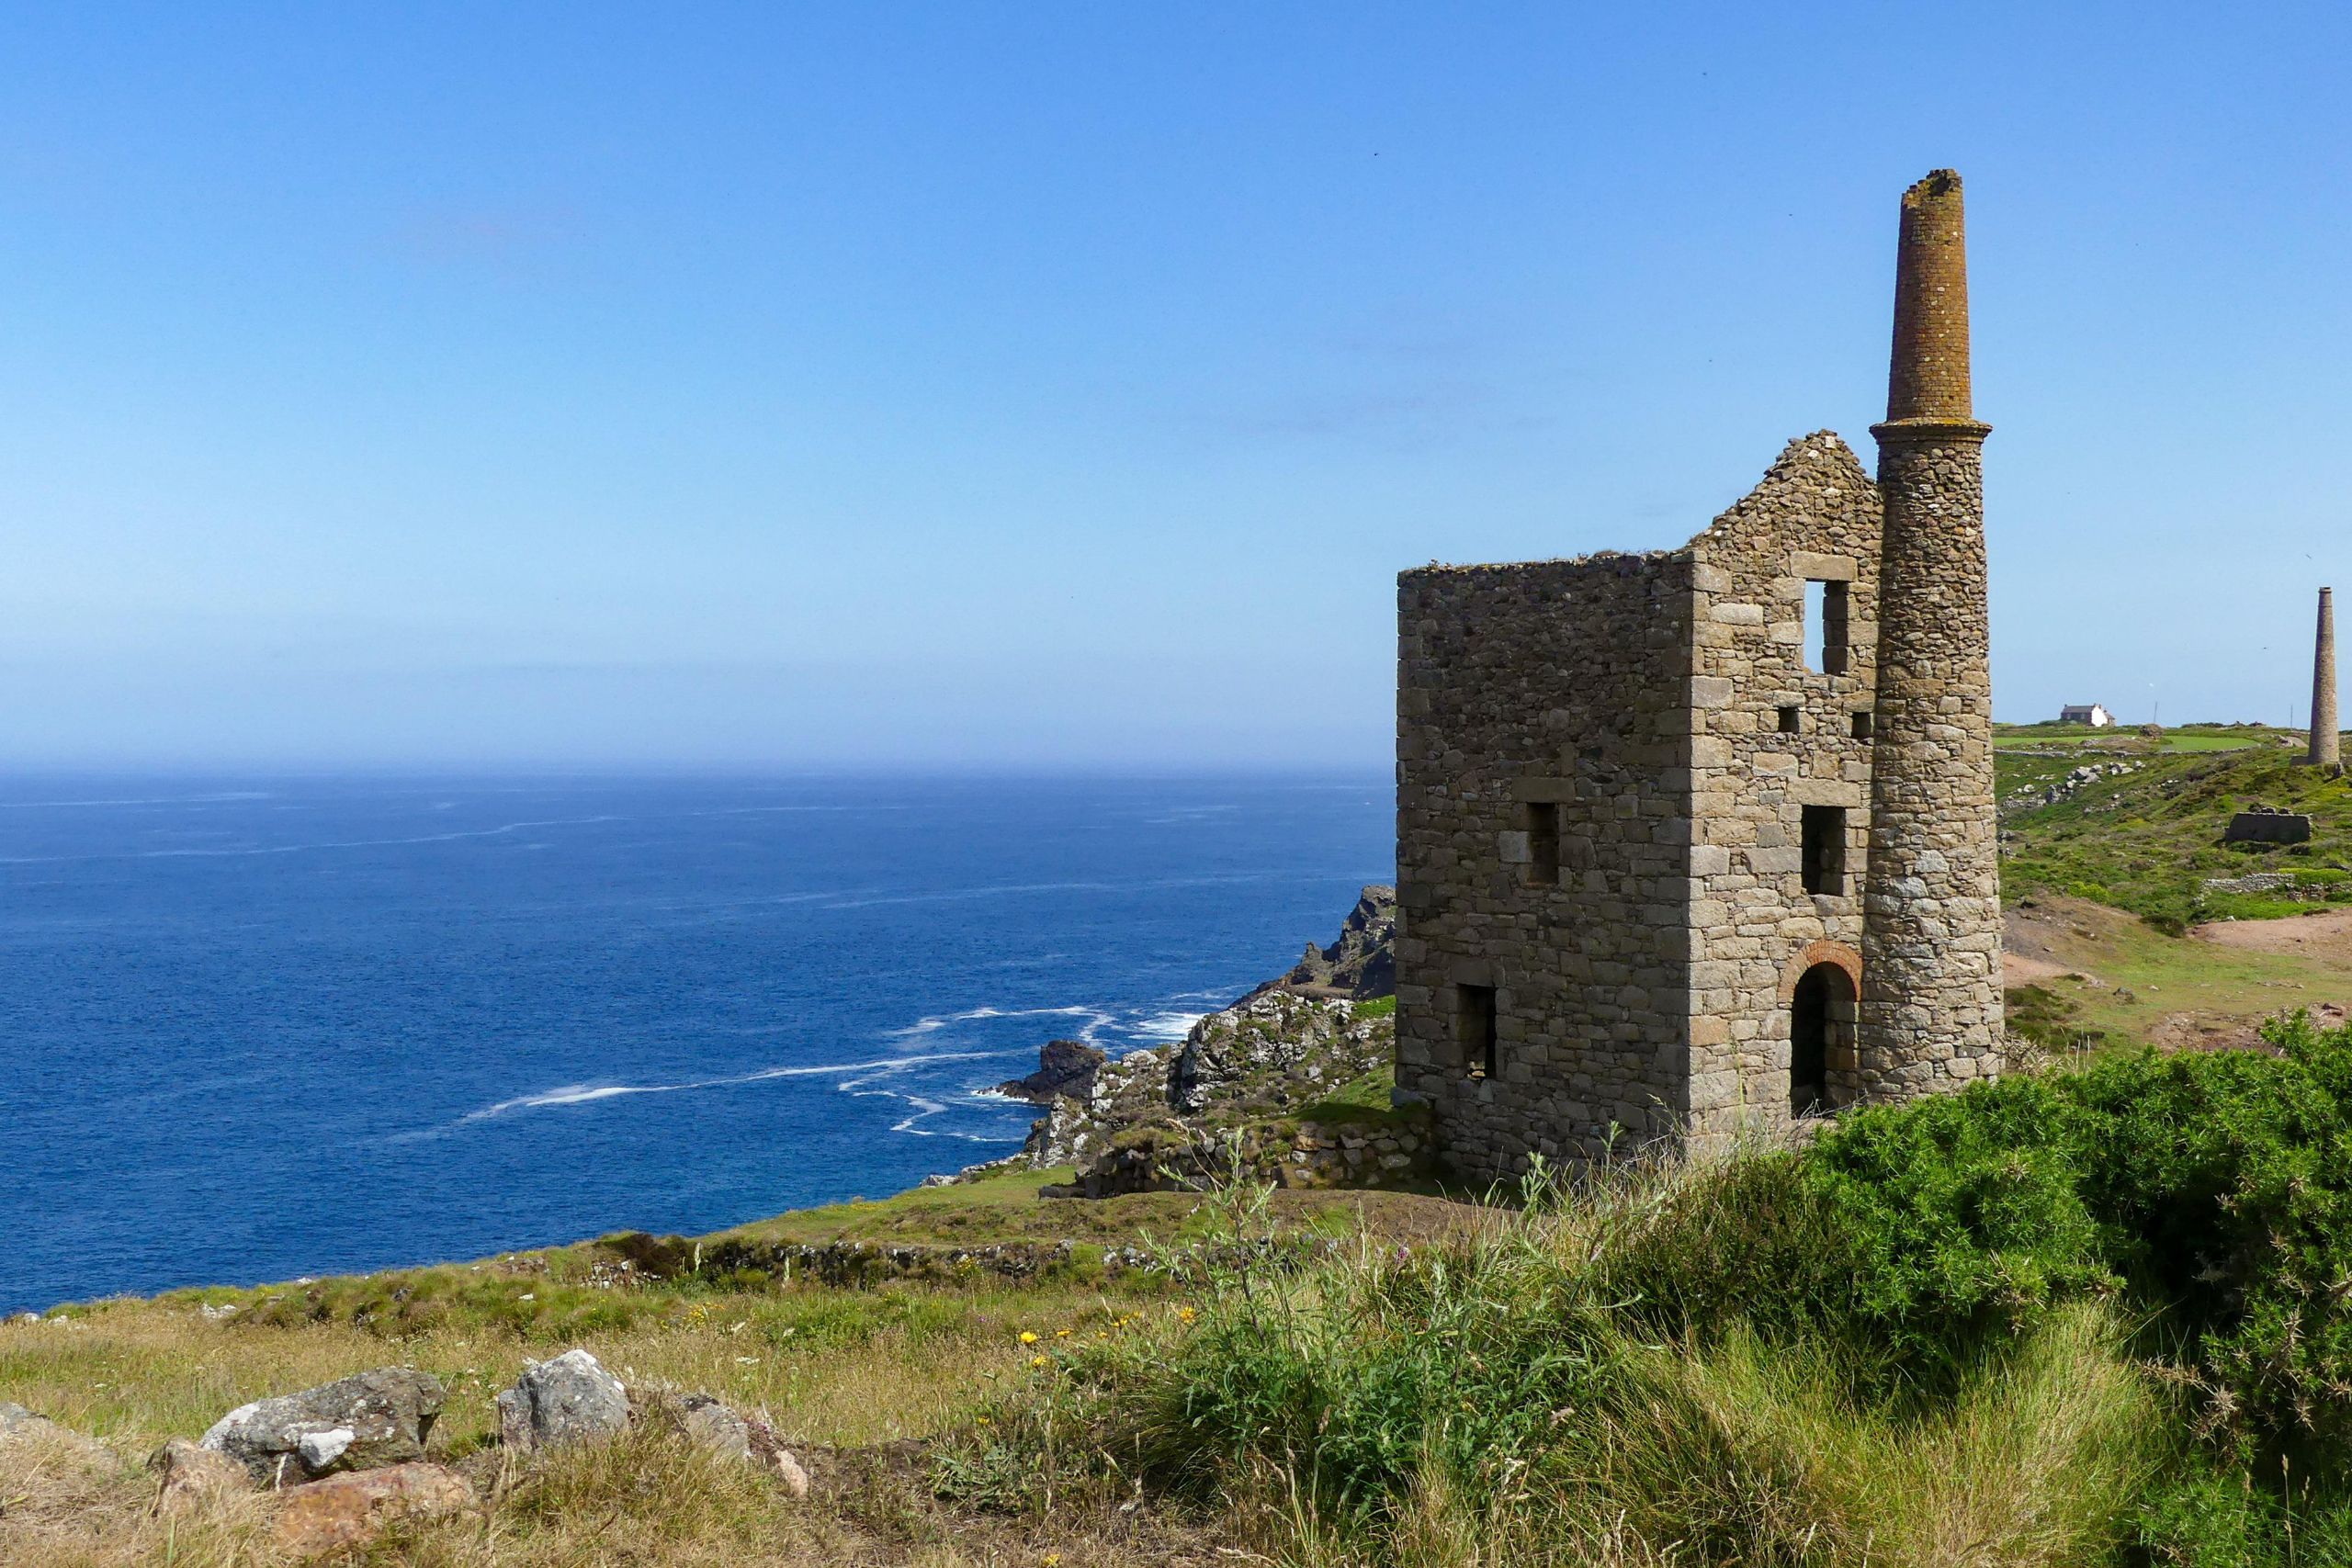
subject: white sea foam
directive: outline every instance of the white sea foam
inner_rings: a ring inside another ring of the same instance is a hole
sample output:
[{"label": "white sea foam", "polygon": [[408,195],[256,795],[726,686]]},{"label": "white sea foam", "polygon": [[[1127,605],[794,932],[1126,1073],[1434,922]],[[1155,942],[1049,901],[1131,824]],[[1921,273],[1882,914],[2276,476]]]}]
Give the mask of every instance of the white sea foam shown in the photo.
[{"label": "white sea foam", "polygon": [[[571,1107],[629,1096],[674,1093],[740,1086],[785,1079],[861,1074],[887,1076],[925,1064],[978,1058],[989,1053],[940,1053],[929,1055],[887,1057],[857,1062],[776,1067],[712,1078],[649,1085],[612,1084],[571,1084],[518,1096],[465,1113],[453,1123],[401,1136],[407,1138],[426,1136],[522,1111]],[[840,1087],[849,1089],[871,1080],[854,1078]]]},{"label": "white sea foam", "polygon": [[1062,1016],[1107,1019],[1108,1015],[1091,1008],[1077,1006],[1004,1010],[984,1006],[947,1015],[927,1015],[911,1025],[887,1032],[892,1038],[911,1038],[939,1032],[959,1022],[1032,1017]]},{"label": "white sea foam", "polygon": [[988,885],[959,888],[883,893],[841,901],[825,907],[833,909],[849,909],[890,905],[963,901],[1001,897],[1068,892],[1143,892],[1167,889],[1248,885],[1278,879],[1276,873],[1248,873],[1193,877],[1170,877],[1115,882],[1097,881]]},{"label": "white sea foam", "polygon": [[81,808],[220,804],[270,799],[269,792],[236,791],[167,797],[101,798],[0,802],[0,809]]},{"label": "white sea foam", "polygon": [[0,857],[0,863],[16,864],[131,859],[189,858],[233,858],[279,855],[348,849],[406,846],[500,837],[535,829],[599,824],[627,819],[618,816],[601,815],[582,818],[514,822],[488,829],[452,831],[430,835],[355,840],[315,841],[279,845],[209,848],[188,847],[81,855]]},{"label": "white sea foam", "polygon": [[1136,1036],[1148,1040],[1171,1042],[1183,1040],[1205,1013],[1173,1011],[1164,1011],[1148,1015],[1130,1026],[1130,1032]]}]

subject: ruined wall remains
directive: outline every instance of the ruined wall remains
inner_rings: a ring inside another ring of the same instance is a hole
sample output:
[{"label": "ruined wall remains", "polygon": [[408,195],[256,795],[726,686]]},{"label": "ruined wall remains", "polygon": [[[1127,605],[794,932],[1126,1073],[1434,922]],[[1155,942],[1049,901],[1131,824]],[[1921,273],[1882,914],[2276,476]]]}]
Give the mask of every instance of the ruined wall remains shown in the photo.
[{"label": "ruined wall remains", "polygon": [[[1635,1139],[1668,1131],[1685,1105],[1689,991],[1688,884],[1691,562],[1687,555],[1601,556],[1583,559],[1409,571],[1399,581],[1397,1056],[1399,1087],[1429,1100],[1453,1169],[1471,1180],[1509,1176],[1531,1152],[1559,1159],[1600,1154],[1618,1127]],[[1492,1068],[1463,1016],[1464,988],[1492,989]]]},{"label": "ruined wall remains", "polygon": [[[1512,566],[1423,569],[1400,579],[1398,1084],[1429,1101],[1453,1169],[1471,1179],[1507,1178],[1531,1152],[1570,1158],[1686,1129],[1707,1137],[1789,1120],[1792,994],[1808,968],[1858,969],[1870,755],[1868,730],[1877,603],[1878,493],[1849,448],[1826,431],[1791,443],[1758,487],[1679,552]],[[1841,812],[1833,891],[1808,891],[1802,841],[1807,807]],[[1849,989],[1828,1077],[1832,1106],[1859,1095]],[[1496,1053],[1491,1073],[1464,1023],[1463,987],[1493,988]],[[1819,585],[1826,624],[1807,636],[1807,586]]]},{"label": "ruined wall remains", "polygon": [[1901,1098],[1998,1071],[2002,1018],[1979,424],[1971,412],[1964,240],[1958,177],[1940,170],[1905,194],[1889,411],[1875,484],[1842,440],[1825,431],[1791,442],[1757,488],[1679,551],[1506,566],[1432,567],[1399,577],[1397,1068],[1399,1089],[1427,1102],[1445,1164],[1468,1180],[1508,1179],[1532,1155],[1573,1158],[1661,1135],[1709,1144],[1864,1100]]},{"label": "ruined wall remains", "polygon": [[[1823,962],[1858,968],[1870,780],[1869,723],[1877,630],[1879,494],[1852,451],[1826,430],[1790,443],[1757,489],[1691,542],[1697,579],[1690,900],[1692,972],[1690,1132],[1703,1138],[1789,1120],[1792,993],[1805,971]],[[1801,854],[1804,807],[1828,807],[1844,814],[1834,892],[1807,892]],[[1851,1103],[1860,1089],[1849,1029],[1828,1059],[1828,1105]],[[1806,625],[1807,584],[1819,582],[1826,626]],[[1808,664],[1808,647],[1819,637],[1821,669]]]}]

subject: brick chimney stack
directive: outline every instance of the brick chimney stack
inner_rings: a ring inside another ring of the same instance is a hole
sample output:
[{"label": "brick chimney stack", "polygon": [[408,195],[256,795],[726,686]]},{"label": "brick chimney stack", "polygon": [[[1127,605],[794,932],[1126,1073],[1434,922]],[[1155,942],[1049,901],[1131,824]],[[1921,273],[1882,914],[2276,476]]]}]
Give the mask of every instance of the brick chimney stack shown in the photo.
[{"label": "brick chimney stack", "polygon": [[2319,588],[2313,675],[2307,763],[2317,766],[2338,767],[2340,763],[2336,698],[2336,667],[2333,622],[2332,588]]},{"label": "brick chimney stack", "polygon": [[1905,191],[1901,206],[1895,306],[1887,417],[1888,423],[1921,421],[1969,423],[1973,420],[1970,342],[1963,209],[1961,179],[1953,171],[1939,169]]},{"label": "brick chimney stack", "polygon": [[1990,427],[1973,418],[1962,187],[1956,173],[1939,169],[1905,191],[1902,202],[1887,422],[1875,425],[1883,518],[1873,703],[1871,806],[1864,893],[1859,1054],[1865,1098],[1898,1100],[1999,1072],[2004,1027],[1981,452]]}]

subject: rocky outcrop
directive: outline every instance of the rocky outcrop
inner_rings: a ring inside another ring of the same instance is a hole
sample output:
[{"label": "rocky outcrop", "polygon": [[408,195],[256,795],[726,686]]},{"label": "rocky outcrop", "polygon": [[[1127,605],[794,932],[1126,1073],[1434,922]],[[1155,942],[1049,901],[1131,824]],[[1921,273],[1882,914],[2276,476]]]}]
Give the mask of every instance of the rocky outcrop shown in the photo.
[{"label": "rocky outcrop", "polygon": [[1169,1066],[1166,1100],[1178,1112],[1195,1117],[1223,1106],[1238,1111],[1276,1111],[1351,1081],[1393,1059],[1393,1030],[1358,1015],[1346,1002],[1316,1000],[1281,991],[1265,992],[1196,1022]]},{"label": "rocky outcrop", "polygon": [[1108,1060],[1106,1052],[1080,1041],[1058,1040],[1047,1043],[1040,1051],[1040,1068],[1027,1076],[999,1085],[996,1092],[1036,1105],[1049,1106],[1058,1098],[1090,1100],[1095,1077]]},{"label": "rocky outcrop", "polygon": [[445,1402],[443,1386],[430,1375],[409,1368],[387,1366],[302,1392],[248,1404],[222,1417],[200,1438],[201,1447],[223,1453],[243,1465],[256,1482],[268,1486],[291,1485],[332,1473],[423,1460],[428,1434]]},{"label": "rocky outcrop", "polygon": [[529,1362],[514,1385],[496,1397],[502,1442],[511,1450],[526,1450],[608,1438],[628,1429],[630,1406],[625,1387],[585,1349],[574,1348],[545,1362]]},{"label": "rocky outcrop", "polygon": [[1363,888],[1357,903],[1343,922],[1340,938],[1328,947],[1317,948],[1309,943],[1298,964],[1282,976],[1265,983],[1250,994],[1253,998],[1272,990],[1287,990],[1305,996],[1365,1000],[1395,994],[1394,942],[1396,931],[1397,899],[1396,887],[1374,884]]},{"label": "rocky outcrop", "polygon": [[[1206,1179],[1232,1131],[1272,1118],[1287,1118],[1388,1065],[1394,1059],[1394,1013],[1359,1005],[1394,993],[1395,888],[1365,886],[1335,943],[1308,949],[1298,965],[1226,1009],[1197,1020],[1180,1045],[1143,1050],[1114,1060],[1082,1042],[1057,1041],[1042,1048],[1038,1070],[999,1089],[1044,1107],[1017,1156],[968,1168],[948,1182],[1013,1168],[1077,1167],[1080,1179],[1060,1190],[1075,1195],[1138,1190],[1136,1171],[1156,1171],[1168,1162]],[[1391,1145],[1364,1159],[1289,1159],[1268,1147],[1266,1160],[1295,1185],[1305,1168],[1325,1185],[1360,1179],[1375,1185],[1417,1179],[1425,1161],[1417,1156],[1401,1166],[1382,1167],[1380,1157],[1404,1152]],[[1300,1154],[1320,1154],[1312,1134]]]},{"label": "rocky outcrop", "polygon": [[411,1461],[365,1472],[341,1474],[292,1488],[285,1495],[272,1531],[277,1550],[296,1558],[310,1559],[360,1547],[397,1521],[432,1521],[477,1509],[480,1501],[472,1484],[456,1472],[438,1465]]},{"label": "rocky outcrop", "polygon": [[1426,1110],[1414,1110],[1390,1116],[1334,1122],[1277,1121],[1232,1128],[1222,1134],[1180,1123],[1146,1127],[1121,1135],[1069,1183],[1040,1189],[1046,1196],[1099,1199],[1152,1190],[1198,1191],[1236,1179],[1259,1181],[1287,1190],[1358,1189],[1405,1186],[1432,1179],[1437,1172]]}]

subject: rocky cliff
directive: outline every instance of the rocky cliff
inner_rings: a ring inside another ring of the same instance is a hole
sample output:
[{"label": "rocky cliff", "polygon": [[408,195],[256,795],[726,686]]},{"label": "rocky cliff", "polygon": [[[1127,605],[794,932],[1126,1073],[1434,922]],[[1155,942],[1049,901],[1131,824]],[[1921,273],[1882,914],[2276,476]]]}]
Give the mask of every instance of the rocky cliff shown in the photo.
[{"label": "rocky cliff", "polygon": [[1114,1060],[1081,1042],[1052,1042],[1042,1050],[1039,1071],[1001,1086],[1001,1091],[1045,1107],[1019,1156],[979,1168],[1075,1167],[1080,1176],[1069,1190],[1090,1196],[1204,1182],[1227,1171],[1238,1147],[1246,1168],[1287,1185],[1372,1185],[1417,1179],[1426,1165],[1427,1140],[1413,1123],[1417,1113],[1390,1106],[1387,1077],[1394,1053],[1393,1009],[1378,999],[1393,990],[1394,889],[1367,886],[1334,943],[1307,951],[1295,969],[1195,1023],[1180,1045],[1138,1051]]},{"label": "rocky cliff", "polygon": [[1339,939],[1328,947],[1307,946],[1299,963],[1283,976],[1261,985],[1251,996],[1281,989],[1301,995],[1365,1000],[1392,996],[1395,990],[1394,942],[1398,898],[1395,886],[1374,885],[1363,887],[1356,905],[1345,919]]}]

